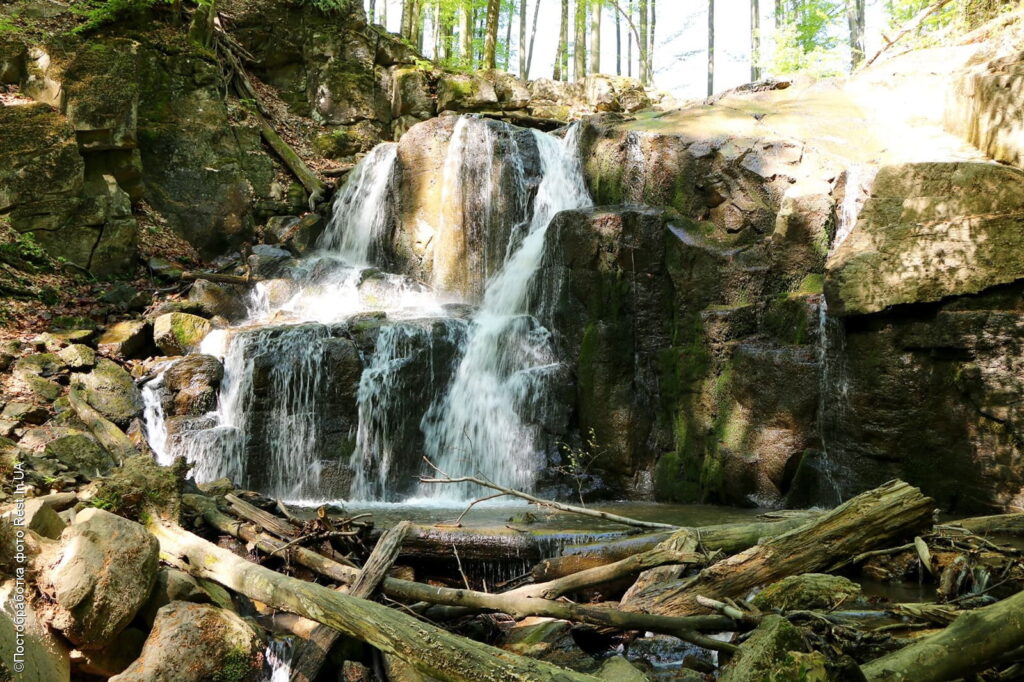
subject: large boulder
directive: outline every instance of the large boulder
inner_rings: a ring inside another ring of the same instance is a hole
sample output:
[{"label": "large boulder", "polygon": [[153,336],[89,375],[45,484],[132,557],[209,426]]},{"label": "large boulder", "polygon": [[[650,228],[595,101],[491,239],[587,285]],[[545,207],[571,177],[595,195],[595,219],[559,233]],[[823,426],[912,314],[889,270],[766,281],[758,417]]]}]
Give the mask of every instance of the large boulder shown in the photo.
[{"label": "large boulder", "polygon": [[[22,595],[23,589],[18,587],[13,579],[0,583],[0,609],[5,613],[0,619],[0,679],[22,682],[70,682],[70,663],[68,645],[57,635],[48,629],[31,602]],[[16,629],[13,617],[19,606],[24,608],[23,629]],[[23,666],[20,670],[14,667],[16,651],[21,653]]]},{"label": "large boulder", "polygon": [[468,112],[496,108],[499,101],[494,84],[487,76],[486,72],[469,74],[453,73],[444,73],[437,80],[437,108],[439,112],[449,111]]},{"label": "large boulder", "polygon": [[91,372],[75,374],[72,385],[82,389],[85,399],[106,418],[122,427],[143,412],[143,402],[141,394],[130,374],[118,364],[106,358],[101,358]]},{"label": "large boulder", "polygon": [[158,558],[158,542],[141,525],[97,508],[89,508],[77,514],[74,523],[63,532],[59,544],[48,548],[36,559],[35,568],[38,573],[38,587],[48,600],[42,611],[43,617],[50,626],[61,632],[77,646],[84,649],[101,648],[110,643],[131,621],[150,594],[155,577]]},{"label": "large boulder", "polygon": [[256,682],[262,673],[263,641],[253,626],[231,611],[207,605],[175,601],[159,609],[152,629],[139,657],[122,673],[110,678],[110,682],[205,682],[222,678],[234,682]]},{"label": "large boulder", "polygon": [[141,354],[150,346],[151,340],[152,325],[146,320],[126,320],[112,324],[102,333],[97,342],[97,346],[100,351],[115,358],[124,360],[137,357]]},{"label": "large boulder", "polygon": [[1019,216],[1024,209],[1024,171],[992,163],[920,163],[881,167],[854,229],[829,260],[825,288],[831,312],[841,315],[874,313],[899,304],[937,301],[947,297],[968,294],[1024,278],[1024,230]]},{"label": "large boulder", "polygon": [[169,405],[164,407],[168,414],[198,416],[210,411],[216,407],[219,388],[224,375],[224,368],[220,361],[213,356],[197,354],[187,356],[176,361],[163,373],[163,384],[172,394]]}]

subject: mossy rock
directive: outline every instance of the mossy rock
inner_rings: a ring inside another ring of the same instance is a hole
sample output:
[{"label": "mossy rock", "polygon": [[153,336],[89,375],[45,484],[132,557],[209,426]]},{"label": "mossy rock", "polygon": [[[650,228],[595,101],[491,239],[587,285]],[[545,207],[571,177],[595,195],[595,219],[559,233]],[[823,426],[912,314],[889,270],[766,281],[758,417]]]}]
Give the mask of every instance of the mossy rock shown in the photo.
[{"label": "mossy rock", "polygon": [[74,386],[81,387],[84,391],[87,402],[105,417],[120,426],[124,426],[132,419],[142,414],[143,402],[141,394],[130,374],[118,364],[106,358],[101,358],[89,374],[76,374],[73,382]]},{"label": "mossy rock", "polygon": [[786,677],[792,667],[791,652],[803,653],[808,650],[807,643],[801,631],[779,615],[769,615],[764,618],[759,626],[746,641],[742,643],[738,652],[723,669],[719,678],[719,682],[737,682],[799,680],[800,677]]},{"label": "mossy rock", "polygon": [[55,459],[69,468],[73,473],[77,473],[83,478],[87,480],[109,473],[116,465],[112,457],[96,443],[94,439],[84,434],[67,435],[57,438],[46,445],[44,452],[45,456]]},{"label": "mossy rock", "polygon": [[170,467],[159,466],[149,455],[139,455],[126,459],[123,464],[112,471],[108,477],[94,484],[93,494],[90,500],[91,505],[131,518],[138,518],[150,514],[163,518],[177,520],[180,514],[180,498],[184,477],[188,468],[182,459]]},{"label": "mossy rock", "polygon": [[754,605],[763,610],[799,610],[832,609],[855,598],[862,591],[859,585],[844,577],[825,574],[808,573],[789,577],[767,586],[751,600]]},{"label": "mossy rock", "polygon": [[154,341],[159,349],[166,355],[183,355],[197,348],[212,328],[211,322],[203,318],[192,314],[175,312],[162,315],[154,321]]}]

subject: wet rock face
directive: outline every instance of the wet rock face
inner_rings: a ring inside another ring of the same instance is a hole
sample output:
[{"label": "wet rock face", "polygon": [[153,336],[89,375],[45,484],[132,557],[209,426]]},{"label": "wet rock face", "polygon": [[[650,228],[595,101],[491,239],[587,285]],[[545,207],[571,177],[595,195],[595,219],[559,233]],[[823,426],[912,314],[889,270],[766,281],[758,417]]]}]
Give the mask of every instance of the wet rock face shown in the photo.
[{"label": "wet rock face", "polygon": [[980,511],[1015,509],[1024,506],[1024,455],[1020,446],[1024,415],[1015,396],[1021,395],[1024,363],[1024,309],[1021,305],[1021,284],[994,288],[980,295],[955,299],[941,305],[904,307],[883,315],[845,320],[845,364],[836,370],[847,396],[847,407],[826,427],[826,445],[833,460],[831,465],[850,489],[859,490],[897,476],[913,481],[945,509]]},{"label": "wet rock face", "polygon": [[398,142],[398,213],[390,250],[389,265],[417,279],[473,300],[482,295],[485,282],[498,271],[505,257],[514,227],[529,220],[528,209],[540,178],[540,161],[532,131],[485,119],[466,121],[457,129],[458,118],[448,116],[433,119],[415,126]]}]

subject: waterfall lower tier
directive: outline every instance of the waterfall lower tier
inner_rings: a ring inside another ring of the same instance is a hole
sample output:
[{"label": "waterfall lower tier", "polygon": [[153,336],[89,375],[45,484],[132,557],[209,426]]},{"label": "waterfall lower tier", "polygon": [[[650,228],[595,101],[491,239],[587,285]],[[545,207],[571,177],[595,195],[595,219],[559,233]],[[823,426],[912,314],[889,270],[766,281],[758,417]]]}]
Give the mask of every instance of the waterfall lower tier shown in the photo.
[{"label": "waterfall lower tier", "polygon": [[[543,252],[546,227],[557,212],[591,205],[577,155],[575,129],[563,139],[491,121],[462,117],[452,129],[439,188],[441,215],[421,217],[435,222],[434,287],[366,265],[388,262],[387,245],[398,218],[396,183],[404,171],[397,144],[380,145],[355,168],[334,201],[332,217],[315,253],[301,259],[278,259],[251,295],[248,319],[237,328],[215,332],[201,351],[222,359],[224,370],[216,409],[208,414],[171,415],[160,375],[147,385],[147,433],[162,462],[186,456],[199,482],[224,477],[277,498],[315,500],[344,497],[387,502],[418,494],[439,498],[464,498],[474,491],[449,487],[418,488],[424,454],[451,475],[483,475],[499,483],[530,490],[569,417],[563,389],[572,381],[555,352],[550,332],[527,313],[527,301]],[[466,305],[448,305],[466,293],[466,274],[449,277],[456,265],[485,283],[480,308],[468,317]]]}]

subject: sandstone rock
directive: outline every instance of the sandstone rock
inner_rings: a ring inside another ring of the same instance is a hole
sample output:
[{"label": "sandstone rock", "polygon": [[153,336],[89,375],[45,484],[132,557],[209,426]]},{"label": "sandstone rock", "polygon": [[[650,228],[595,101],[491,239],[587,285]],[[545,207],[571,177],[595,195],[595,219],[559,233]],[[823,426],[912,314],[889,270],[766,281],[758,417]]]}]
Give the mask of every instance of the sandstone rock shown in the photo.
[{"label": "sandstone rock", "polygon": [[24,648],[24,670],[16,673],[11,669],[17,644],[17,632],[12,618],[6,615],[15,613],[15,580],[9,580],[0,584],[0,606],[5,614],[0,620],[0,678],[29,682],[70,682],[69,652],[66,645],[59,636],[52,633],[31,603],[27,603],[23,644]]},{"label": "sandstone rock", "polygon": [[166,355],[183,355],[197,348],[203,339],[212,328],[210,322],[204,318],[186,313],[169,313],[160,316],[154,321],[153,330],[154,341],[158,348]]},{"label": "sandstone rock", "polygon": [[141,394],[130,374],[115,362],[105,358],[101,358],[94,369],[87,374],[75,374],[73,380],[73,386],[82,389],[87,402],[109,420],[121,426],[125,426],[135,417],[142,413],[143,405]]},{"label": "sandstone rock", "polygon": [[761,610],[832,610],[856,597],[860,592],[860,586],[845,577],[825,574],[810,573],[789,577],[767,586],[753,598],[752,603]]},{"label": "sandstone rock", "polygon": [[44,552],[36,560],[39,590],[50,600],[45,609],[45,618],[49,625],[60,631],[81,649],[101,648],[111,643],[131,620],[150,594],[155,577],[158,557],[158,543],[141,525],[102,510],[93,508],[82,511],[75,517],[75,523],[62,533],[60,544]]},{"label": "sandstone rock", "polygon": [[99,337],[97,344],[100,351],[113,357],[121,359],[128,359],[137,357],[144,352],[150,342],[151,326],[149,322],[141,320],[129,320],[116,323],[110,327]]},{"label": "sandstone rock", "polygon": [[1018,53],[1006,55],[993,55],[992,59],[984,60],[955,75],[946,92],[946,105],[943,111],[943,121],[946,129],[959,135],[984,152],[988,157],[1020,167],[1024,167],[1024,92],[1024,65]]},{"label": "sandstone rock", "polygon": [[437,83],[437,108],[438,112],[449,111],[471,112],[495,107],[499,101],[494,85],[486,76],[485,72],[470,74],[463,74],[445,73],[439,76]]},{"label": "sandstone rock", "polygon": [[224,374],[223,366],[217,358],[206,355],[189,355],[173,363],[164,373],[164,384],[173,394],[173,414],[198,416],[210,411],[216,407],[219,387]]},{"label": "sandstone rock", "polygon": [[393,73],[392,108],[391,113],[393,118],[398,118],[402,116],[411,116],[422,120],[430,118],[436,114],[436,106],[430,90],[431,73],[422,69],[404,67],[395,69]]},{"label": "sandstone rock", "polygon": [[244,682],[257,680],[262,671],[262,641],[252,626],[232,612],[211,606],[175,601],[158,610],[153,629],[145,643],[140,657],[122,673],[110,678],[110,682],[203,682],[230,674],[230,679]]},{"label": "sandstone rock", "polygon": [[949,296],[971,294],[1024,277],[1024,260],[1019,215],[1024,208],[1024,171],[988,163],[924,163],[882,167],[876,176],[869,199],[862,208],[856,227],[829,260],[825,288],[831,311],[842,316],[871,313],[899,304],[936,301]]},{"label": "sandstone rock", "polygon": [[24,526],[42,537],[56,540],[60,538],[62,532],[67,525],[60,517],[52,504],[44,498],[33,498],[26,501],[24,508]]}]

